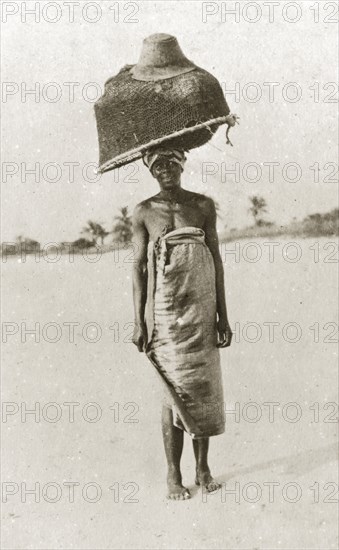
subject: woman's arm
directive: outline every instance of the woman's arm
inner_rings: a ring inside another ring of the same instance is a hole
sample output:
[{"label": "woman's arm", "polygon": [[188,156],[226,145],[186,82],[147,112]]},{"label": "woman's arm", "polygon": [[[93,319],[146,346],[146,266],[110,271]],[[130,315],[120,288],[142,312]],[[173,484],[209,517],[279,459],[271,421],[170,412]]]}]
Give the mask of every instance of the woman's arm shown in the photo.
[{"label": "woman's arm", "polygon": [[135,257],[135,261],[133,269],[133,295],[135,318],[135,328],[133,338],[133,343],[137,346],[139,351],[144,351],[147,343],[147,331],[144,318],[145,312],[145,308],[147,297],[147,281],[148,277],[147,270],[147,247],[149,238],[143,217],[143,210],[142,205],[138,205],[135,209],[133,215],[133,241],[136,250]]},{"label": "woman's arm", "polygon": [[206,201],[206,219],[204,227],[206,244],[208,247],[213,257],[215,267],[216,279],[216,295],[217,303],[218,325],[218,330],[220,343],[220,347],[226,347],[231,344],[232,334],[228,319],[225,295],[224,278],[224,273],[222,261],[220,254],[218,237],[216,227],[216,211],[214,201],[209,198]]}]

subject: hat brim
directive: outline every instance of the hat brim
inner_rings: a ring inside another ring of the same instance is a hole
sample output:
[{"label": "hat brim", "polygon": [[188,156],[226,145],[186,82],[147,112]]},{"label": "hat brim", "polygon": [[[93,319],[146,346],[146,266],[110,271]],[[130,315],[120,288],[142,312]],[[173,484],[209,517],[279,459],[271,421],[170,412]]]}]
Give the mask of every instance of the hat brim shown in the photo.
[{"label": "hat brim", "polygon": [[[152,140],[145,144],[114,157],[105,162],[100,164],[96,172],[101,174],[132,162],[141,158],[145,153],[149,149],[156,146],[166,145],[173,140],[188,134],[192,134],[203,131],[207,132],[199,145],[207,143],[219,126],[225,124],[227,121],[227,116],[221,116],[196,125],[192,127],[183,129],[157,139]],[[188,148],[188,150],[197,146],[197,145]]]},{"label": "hat brim", "polygon": [[145,66],[135,65],[130,69],[130,73],[133,79],[143,81],[152,81],[163,80],[175,77],[189,72],[194,70],[198,67],[188,60],[185,64],[179,65],[167,65],[163,67]]}]

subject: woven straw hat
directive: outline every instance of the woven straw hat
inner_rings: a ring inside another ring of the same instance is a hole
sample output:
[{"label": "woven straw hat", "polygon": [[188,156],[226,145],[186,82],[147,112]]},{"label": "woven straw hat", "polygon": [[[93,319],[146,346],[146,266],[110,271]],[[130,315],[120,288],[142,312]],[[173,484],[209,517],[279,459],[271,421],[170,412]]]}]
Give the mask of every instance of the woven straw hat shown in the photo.
[{"label": "woven straw hat", "polygon": [[125,65],[119,73],[106,82],[104,93],[94,105],[99,142],[100,157],[98,171],[102,173],[119,167],[142,157],[147,150],[156,146],[164,146],[187,151],[200,146],[208,142],[221,124],[227,123],[227,117],[230,111],[218,80],[208,72],[196,66],[184,56],[175,37],[159,34],[145,39],[141,57],[137,65]]},{"label": "woven straw hat", "polygon": [[183,53],[176,38],[167,34],[159,33],[161,34],[154,34],[144,39],[142,51],[138,62],[131,70],[131,74],[136,80],[147,81],[153,81],[165,79],[189,72],[195,69],[197,66],[187,59]]}]

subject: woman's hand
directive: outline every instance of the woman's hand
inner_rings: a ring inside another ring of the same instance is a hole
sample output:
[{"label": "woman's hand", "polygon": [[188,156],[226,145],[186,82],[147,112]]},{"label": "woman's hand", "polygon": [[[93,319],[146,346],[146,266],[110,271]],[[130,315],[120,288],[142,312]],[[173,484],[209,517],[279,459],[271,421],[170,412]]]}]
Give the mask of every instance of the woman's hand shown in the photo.
[{"label": "woman's hand", "polygon": [[147,328],[145,322],[140,322],[142,323],[135,323],[134,331],[132,339],[132,341],[137,347],[139,351],[140,352],[144,352],[146,349],[148,337],[147,334]]},{"label": "woman's hand", "polygon": [[228,321],[227,319],[219,318],[217,324],[218,338],[218,342],[217,347],[221,348],[230,347],[233,335],[233,334]]}]

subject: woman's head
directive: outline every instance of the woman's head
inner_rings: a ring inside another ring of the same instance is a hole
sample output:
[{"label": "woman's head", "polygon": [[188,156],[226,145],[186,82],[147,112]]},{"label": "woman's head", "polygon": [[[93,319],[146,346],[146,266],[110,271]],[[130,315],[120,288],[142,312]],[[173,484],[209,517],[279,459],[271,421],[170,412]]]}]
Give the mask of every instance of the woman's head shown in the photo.
[{"label": "woman's head", "polygon": [[168,149],[160,147],[147,151],[143,158],[144,163],[149,169],[153,176],[158,182],[161,188],[165,190],[171,190],[177,187],[180,187],[181,174],[184,168],[184,165],[186,158],[183,150],[177,149]]}]

